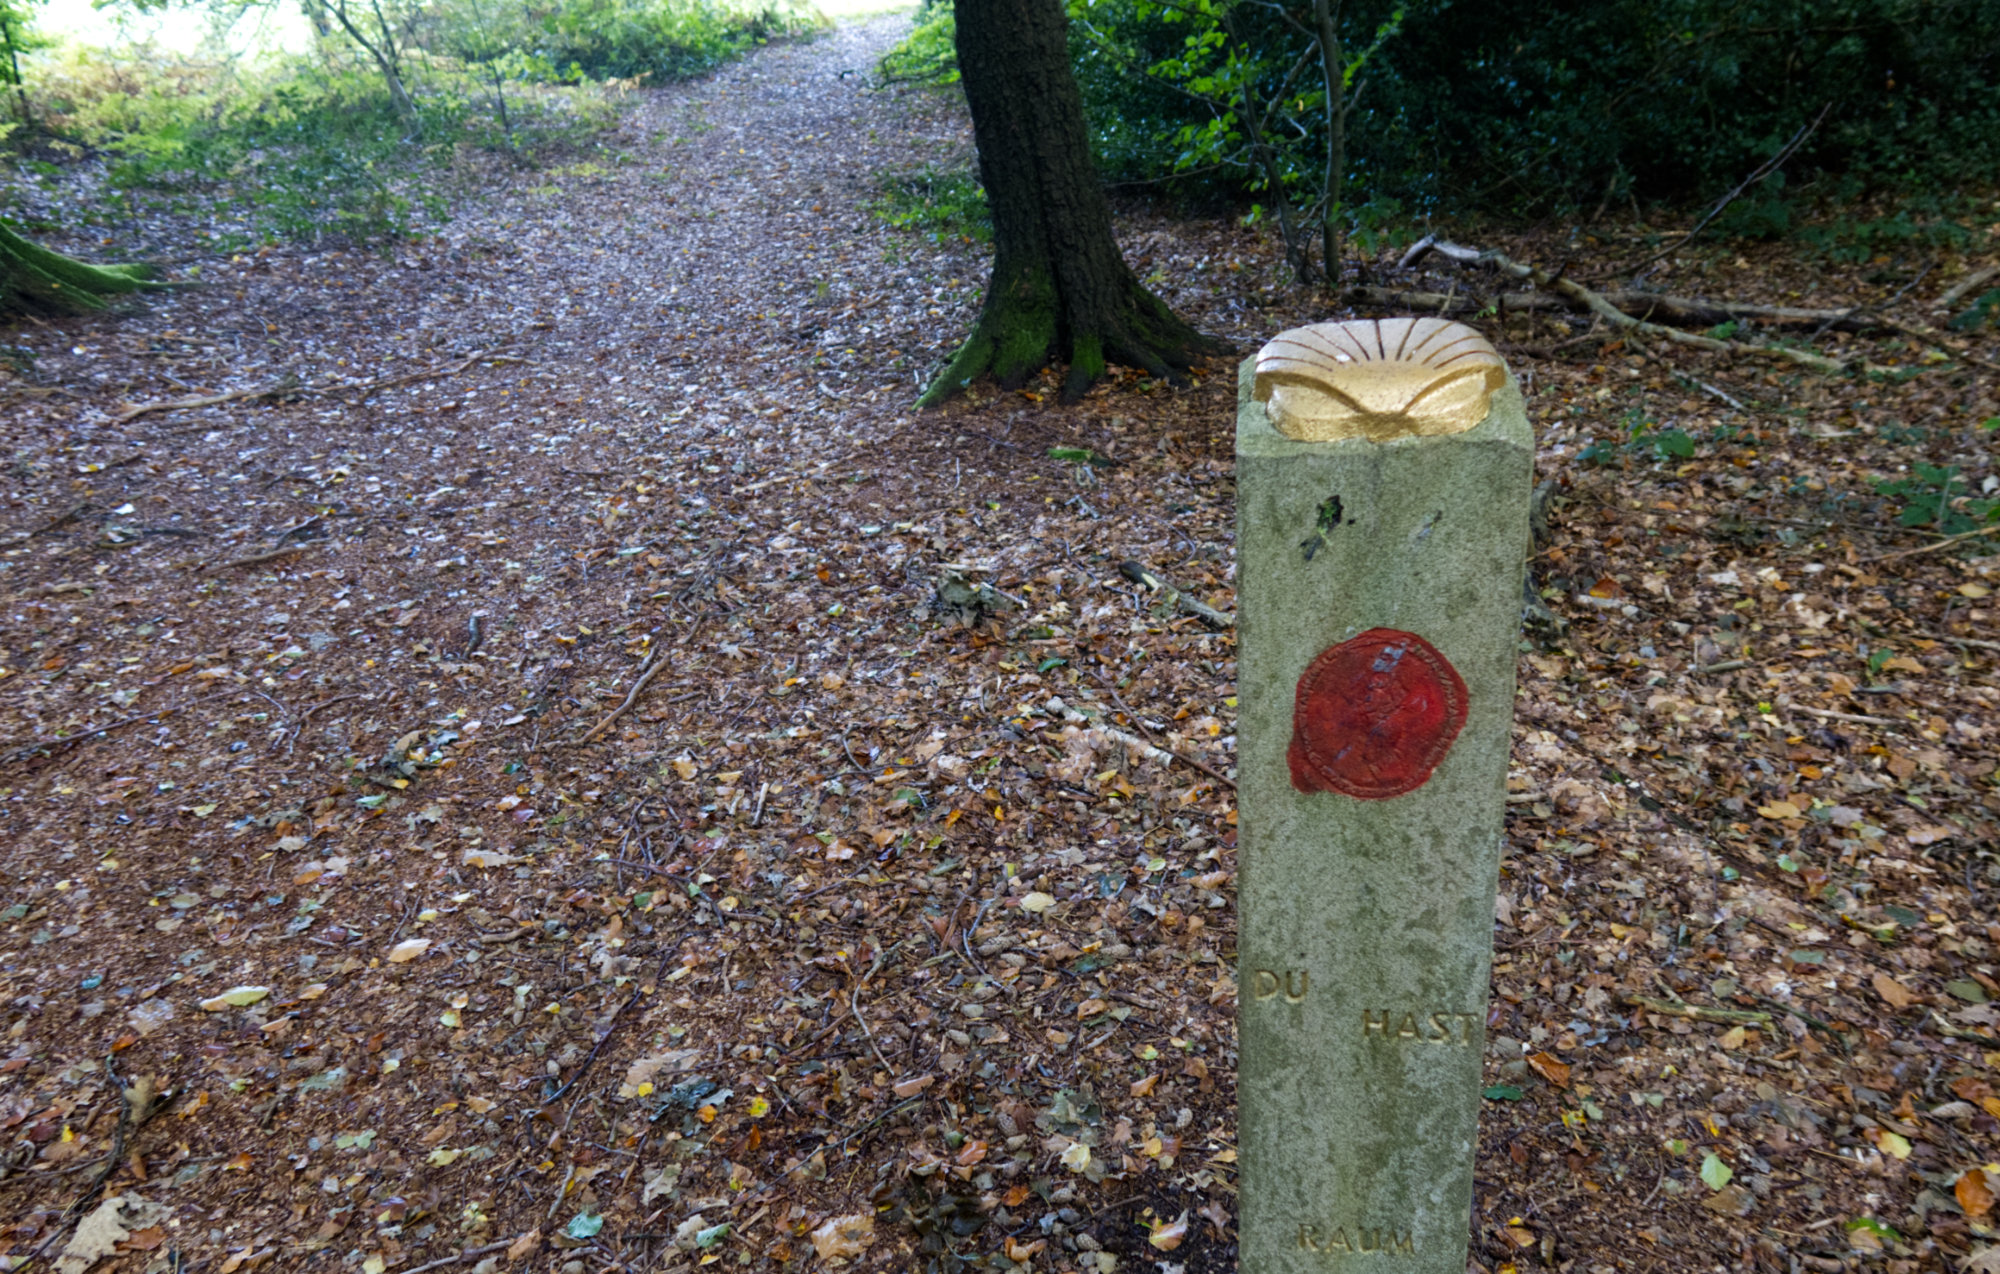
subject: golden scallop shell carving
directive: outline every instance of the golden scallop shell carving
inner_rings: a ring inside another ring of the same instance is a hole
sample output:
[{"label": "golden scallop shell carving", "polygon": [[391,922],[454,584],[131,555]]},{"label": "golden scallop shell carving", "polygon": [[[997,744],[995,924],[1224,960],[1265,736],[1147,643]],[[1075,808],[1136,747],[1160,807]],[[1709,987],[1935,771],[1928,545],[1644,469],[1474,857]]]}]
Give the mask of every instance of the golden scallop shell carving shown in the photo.
[{"label": "golden scallop shell carving", "polygon": [[1496,349],[1475,330],[1459,323],[1429,317],[1380,319],[1317,324],[1280,333],[1262,348],[1256,358],[1253,397],[1266,404],[1269,417],[1277,431],[1295,440],[1318,442],[1360,437],[1379,442],[1402,437],[1448,435],[1469,430],[1486,418],[1491,393],[1506,384],[1507,370]]}]

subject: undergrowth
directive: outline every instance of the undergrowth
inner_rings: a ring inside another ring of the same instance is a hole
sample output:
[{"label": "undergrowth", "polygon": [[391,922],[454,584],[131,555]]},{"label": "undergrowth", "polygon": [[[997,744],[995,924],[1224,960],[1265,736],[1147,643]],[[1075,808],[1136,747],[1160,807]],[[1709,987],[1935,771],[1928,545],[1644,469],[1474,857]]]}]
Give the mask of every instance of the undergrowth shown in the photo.
[{"label": "undergrowth", "polygon": [[[415,108],[400,112],[384,75],[350,41],[326,34],[311,55],[180,57],[141,47],[116,52],[68,47],[35,54],[23,67],[28,127],[13,129],[16,219],[32,231],[113,225],[141,213],[164,211],[202,216],[215,227],[209,242],[220,250],[276,240],[376,240],[410,235],[446,217],[448,177],[464,158],[483,151],[528,165],[583,145],[616,118],[618,96],[640,82],[663,82],[702,73],[774,37],[812,30],[819,19],[795,0],[750,4],[729,0],[586,0],[547,9],[487,0],[448,0],[424,5],[385,5],[398,33],[401,80]],[[89,200],[69,197],[78,165],[95,165],[104,178]]]},{"label": "undergrowth", "polygon": [[885,173],[878,176],[879,197],[871,207],[877,217],[892,227],[921,233],[937,244],[953,240],[988,242],[993,238],[990,211],[982,185],[972,170],[927,165],[912,171]]}]

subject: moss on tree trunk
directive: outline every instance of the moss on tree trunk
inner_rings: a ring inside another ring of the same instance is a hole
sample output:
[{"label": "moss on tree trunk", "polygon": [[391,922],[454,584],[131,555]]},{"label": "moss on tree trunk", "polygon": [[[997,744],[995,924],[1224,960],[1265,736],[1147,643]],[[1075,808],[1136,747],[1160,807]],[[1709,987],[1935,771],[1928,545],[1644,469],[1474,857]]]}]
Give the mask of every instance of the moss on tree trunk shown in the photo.
[{"label": "moss on tree trunk", "polygon": [[149,283],[145,267],[130,265],[90,265],[35,244],[0,224],[0,315],[32,309],[72,313],[103,309],[112,297],[159,285]]},{"label": "moss on tree trunk", "polygon": [[1221,348],[1186,324],[1141,285],[1125,264],[1111,233],[1109,208],[1090,158],[1081,101],[1068,61],[1066,21],[1060,0],[955,0],[956,36],[960,70],[973,120],[983,182],[994,220],[995,262],[982,313],[969,339],[919,401],[933,406],[987,373],[1011,389],[1054,360],[1069,363],[1063,397],[1076,400],[1114,361],[1176,380],[1198,357]]}]

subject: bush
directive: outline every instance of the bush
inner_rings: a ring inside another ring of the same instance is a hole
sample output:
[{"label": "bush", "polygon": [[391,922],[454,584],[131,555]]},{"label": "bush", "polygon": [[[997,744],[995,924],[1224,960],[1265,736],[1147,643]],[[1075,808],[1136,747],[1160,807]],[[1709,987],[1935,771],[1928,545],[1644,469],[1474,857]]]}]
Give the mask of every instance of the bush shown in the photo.
[{"label": "bush", "polygon": [[[823,21],[804,0],[771,0],[767,3],[747,3],[741,0],[565,0],[555,4],[526,3],[517,10],[521,19],[521,50],[570,79],[646,78],[657,83],[702,74],[773,38],[814,30]],[[445,11],[447,21],[463,30],[489,27],[493,8],[456,0]]]},{"label": "bush", "polygon": [[[1687,205],[1713,200],[1825,110],[1824,120],[1789,166],[1792,193],[1817,175],[1842,175],[1836,194],[1946,187],[2000,177],[2000,6],[1979,0],[1506,0],[1476,6],[1445,0],[1353,0],[1340,7],[1342,43],[1360,49],[1400,8],[1402,23],[1361,68],[1348,134],[1349,203],[1394,197],[1415,213],[1443,209],[1537,215],[1639,199]],[[1176,91],[1204,50],[1238,48],[1233,66],[1212,57],[1202,73],[1251,87],[1257,102],[1282,102],[1304,132],[1295,138],[1298,155],[1322,154],[1325,136],[1315,62],[1301,76],[1292,69],[1313,48],[1302,24],[1287,23],[1274,7],[1241,0],[1165,5],[1156,0],[1070,0],[1075,61],[1105,172],[1114,180],[1162,180],[1191,192],[1218,183],[1241,192],[1252,172],[1238,115]],[[1762,188],[1735,220],[1747,234],[1785,234],[1794,217],[1784,197]]]}]

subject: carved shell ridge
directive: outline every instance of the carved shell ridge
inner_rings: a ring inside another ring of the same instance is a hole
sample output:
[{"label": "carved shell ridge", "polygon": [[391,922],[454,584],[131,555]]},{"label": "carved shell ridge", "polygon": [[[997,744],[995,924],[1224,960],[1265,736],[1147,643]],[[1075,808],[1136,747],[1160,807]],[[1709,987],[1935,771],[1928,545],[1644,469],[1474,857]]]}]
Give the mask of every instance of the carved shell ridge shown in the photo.
[{"label": "carved shell ridge", "polygon": [[1405,436],[1435,436],[1469,430],[1486,417],[1491,393],[1506,383],[1506,370],[1495,348],[1478,333],[1465,325],[1434,318],[1399,318],[1320,324],[1283,332],[1266,344],[1257,357],[1253,397],[1267,404],[1272,424],[1284,435],[1303,441],[1328,441],[1357,436],[1382,441]]}]

